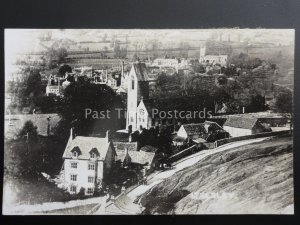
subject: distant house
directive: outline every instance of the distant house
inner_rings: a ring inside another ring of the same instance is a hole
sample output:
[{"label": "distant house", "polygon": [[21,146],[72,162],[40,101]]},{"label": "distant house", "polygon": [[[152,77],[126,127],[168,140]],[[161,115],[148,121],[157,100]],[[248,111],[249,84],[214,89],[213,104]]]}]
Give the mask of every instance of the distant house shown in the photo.
[{"label": "distant house", "polygon": [[116,161],[120,163],[122,167],[133,169],[137,171],[139,171],[143,169],[145,169],[149,172],[154,170],[157,165],[156,157],[156,153],[155,152],[137,151],[130,151],[127,149],[123,150],[118,150],[117,153],[117,157]]},{"label": "distant house", "polygon": [[227,119],[223,126],[224,130],[225,130],[231,135],[229,136],[235,137],[249,135],[265,132],[266,132],[266,130],[264,126],[259,122],[259,119],[255,118],[249,118],[236,116],[232,116]]},{"label": "distant house", "polygon": [[96,187],[100,185],[104,186],[115,163],[116,153],[114,147],[107,134],[105,138],[91,137],[77,136],[73,138],[72,130],[71,129],[70,137],[64,152],[63,157],[64,161],[63,166],[61,173],[62,187],[72,194],[79,193],[81,188],[84,188],[86,195],[90,195],[94,193]]},{"label": "distant house", "polygon": [[179,64],[180,64],[178,59],[164,58],[159,58],[155,59],[152,63],[151,66],[162,68],[166,67],[170,67],[175,68],[176,71],[178,71]]},{"label": "distant house", "polygon": [[46,94],[47,96],[52,95],[58,96],[62,95],[63,89],[63,83],[66,79],[54,76],[51,75],[48,80],[48,83],[46,87]]},{"label": "distant house", "polygon": [[224,131],[222,127],[217,124],[217,123],[209,121],[205,121],[204,123],[184,124],[180,127],[177,133],[177,137],[174,138],[177,139],[181,139],[179,140],[186,139],[194,140],[197,143],[203,142],[203,140],[208,141],[206,142],[214,141],[218,139],[224,138],[228,137],[228,133]]}]

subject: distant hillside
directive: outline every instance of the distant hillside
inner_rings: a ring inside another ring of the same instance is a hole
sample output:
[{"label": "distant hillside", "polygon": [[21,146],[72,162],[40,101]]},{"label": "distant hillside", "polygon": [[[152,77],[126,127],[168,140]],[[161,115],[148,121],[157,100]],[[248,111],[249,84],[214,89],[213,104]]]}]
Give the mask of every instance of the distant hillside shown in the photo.
[{"label": "distant hillside", "polygon": [[198,163],[175,174],[151,190],[151,192],[142,196],[141,203],[146,207],[145,214],[156,214],[245,214],[292,214],[294,198],[293,191],[293,148],[292,137],[281,137],[232,149],[209,156],[198,162]]}]

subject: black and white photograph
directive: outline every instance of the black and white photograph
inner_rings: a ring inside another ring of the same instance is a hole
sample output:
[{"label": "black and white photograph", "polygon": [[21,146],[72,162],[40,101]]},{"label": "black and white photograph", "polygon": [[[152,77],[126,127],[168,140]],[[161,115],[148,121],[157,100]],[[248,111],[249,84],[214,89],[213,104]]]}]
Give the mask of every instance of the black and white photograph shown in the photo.
[{"label": "black and white photograph", "polygon": [[23,29],[12,28],[4,30],[5,91],[4,124],[4,166],[2,215],[184,215],[255,214],[294,215],[293,129],[295,29],[236,28],[206,29]]}]

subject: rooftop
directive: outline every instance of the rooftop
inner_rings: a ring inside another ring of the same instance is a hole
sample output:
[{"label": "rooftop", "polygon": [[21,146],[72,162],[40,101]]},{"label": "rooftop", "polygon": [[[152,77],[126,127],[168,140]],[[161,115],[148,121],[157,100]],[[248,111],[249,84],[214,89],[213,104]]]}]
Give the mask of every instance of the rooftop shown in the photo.
[{"label": "rooftop", "polygon": [[228,118],[224,124],[223,126],[227,126],[231,127],[247,129],[251,129],[255,126],[258,121],[258,119],[256,118],[250,118],[235,116],[236,117],[231,116],[233,117],[228,117]]},{"label": "rooftop", "polygon": [[94,149],[96,149],[100,155],[99,160],[104,160],[108,151],[111,142],[108,142],[107,138],[89,137],[80,136],[76,136],[73,140],[69,140],[62,158],[72,158],[72,150],[77,147],[80,151],[80,155],[79,153],[78,159],[90,159],[90,151]]},{"label": "rooftop", "polygon": [[[137,151],[128,151],[128,154],[130,162],[133,163],[143,165],[151,165],[155,156],[155,153],[151,152]],[[126,152],[124,151],[119,150],[115,152],[117,153],[117,159],[115,160],[119,161],[124,162],[124,161],[126,157]]]}]

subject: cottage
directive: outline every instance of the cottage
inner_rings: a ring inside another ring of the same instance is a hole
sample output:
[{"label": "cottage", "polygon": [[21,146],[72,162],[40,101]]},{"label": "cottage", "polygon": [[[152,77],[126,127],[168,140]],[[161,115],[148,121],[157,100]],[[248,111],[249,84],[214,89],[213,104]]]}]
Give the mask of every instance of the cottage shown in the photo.
[{"label": "cottage", "polygon": [[217,139],[225,138],[228,137],[228,133],[224,131],[222,127],[220,127],[217,123],[209,121],[205,121],[204,123],[184,124],[180,127],[175,138],[184,138],[186,141],[187,139],[194,140],[198,143],[203,142],[203,139],[207,141],[207,142],[214,141]]},{"label": "cottage", "polygon": [[235,116],[232,116],[227,119],[223,126],[224,130],[225,130],[231,135],[229,136],[235,137],[249,135],[265,132],[267,131],[263,125],[261,124],[257,118],[251,118]]},{"label": "cottage", "polygon": [[130,151],[127,149],[123,150],[118,150],[117,153],[117,157],[116,161],[120,163],[122,167],[130,168],[139,171],[143,169],[145,169],[149,172],[153,171],[156,166],[157,166],[157,161],[155,160],[156,156],[155,152],[137,151]]},{"label": "cottage", "polygon": [[95,189],[99,187],[104,185],[114,165],[115,161],[116,153],[113,145],[108,136],[108,131],[105,138],[91,137],[77,136],[73,138],[72,130],[71,128],[70,136],[69,140],[65,149],[63,156],[64,161],[63,166],[61,173],[61,178],[62,182],[61,187],[65,189],[72,194],[77,194],[83,187],[86,195],[90,195],[94,193]]}]

